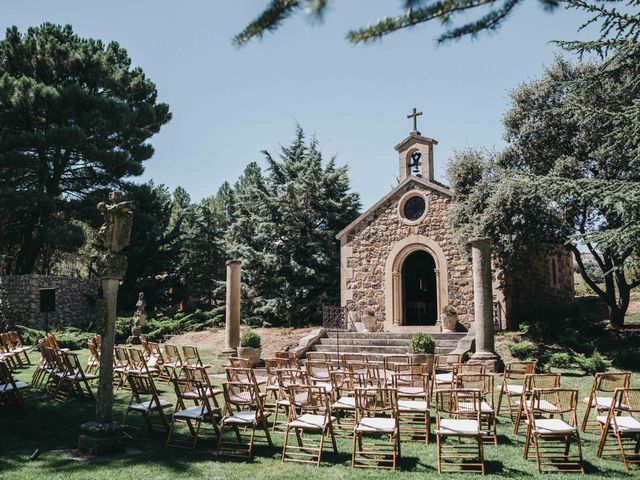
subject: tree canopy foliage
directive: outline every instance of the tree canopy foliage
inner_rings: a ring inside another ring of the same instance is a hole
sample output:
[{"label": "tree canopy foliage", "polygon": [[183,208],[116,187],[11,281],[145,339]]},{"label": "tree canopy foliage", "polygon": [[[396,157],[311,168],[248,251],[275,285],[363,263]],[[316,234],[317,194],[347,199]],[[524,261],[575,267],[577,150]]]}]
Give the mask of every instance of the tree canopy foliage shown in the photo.
[{"label": "tree canopy foliage", "polygon": [[79,38],[70,27],[46,23],[21,34],[16,27],[9,28],[0,44],[0,189],[1,265],[3,273],[30,273],[37,270],[47,273],[51,266],[51,252],[63,250],[73,251],[85,241],[82,231],[73,221],[83,209],[82,202],[97,189],[112,188],[122,184],[123,178],[140,175],[143,171],[143,162],[153,155],[153,147],[147,142],[171,117],[168,105],[158,102],[156,87],[140,68],[133,67],[126,51],[114,41],[106,45],[98,40]]}]

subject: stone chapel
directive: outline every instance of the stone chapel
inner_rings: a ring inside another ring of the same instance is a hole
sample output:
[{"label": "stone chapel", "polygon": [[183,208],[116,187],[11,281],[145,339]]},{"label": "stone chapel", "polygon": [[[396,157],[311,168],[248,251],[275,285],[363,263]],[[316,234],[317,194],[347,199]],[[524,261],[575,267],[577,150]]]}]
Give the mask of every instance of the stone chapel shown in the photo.
[{"label": "stone chapel", "polygon": [[[345,307],[352,321],[358,322],[367,307],[373,308],[379,321],[384,321],[384,331],[439,331],[439,322],[445,306],[450,305],[458,315],[459,329],[466,330],[474,319],[472,263],[469,255],[461,251],[454,240],[454,232],[447,215],[453,197],[450,188],[434,178],[434,148],[438,142],[417,132],[416,119],[419,114],[413,109],[414,130],[395,147],[399,157],[399,184],[338,234],[341,262],[341,305]],[[529,311],[541,312],[545,309],[562,309],[572,306],[574,299],[573,262],[570,252],[559,246],[532,254],[525,278],[505,278],[503,288],[497,280],[497,272],[493,272],[493,314],[496,328],[504,328],[510,324],[511,317]]]}]

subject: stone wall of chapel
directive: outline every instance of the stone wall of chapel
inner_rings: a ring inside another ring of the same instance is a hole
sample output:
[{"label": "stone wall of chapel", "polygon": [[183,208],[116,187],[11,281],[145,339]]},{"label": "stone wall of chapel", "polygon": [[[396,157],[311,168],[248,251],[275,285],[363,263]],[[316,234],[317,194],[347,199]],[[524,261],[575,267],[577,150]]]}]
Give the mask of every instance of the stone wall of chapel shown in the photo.
[{"label": "stone wall of chapel", "polygon": [[[444,194],[414,185],[408,185],[357,226],[355,231],[350,232],[342,247],[343,256],[342,260],[346,274],[345,290],[347,299],[353,302],[350,309],[360,313],[365,306],[372,306],[380,319],[385,317],[385,288],[392,288],[385,284],[385,263],[395,243],[411,235],[423,235],[435,241],[443,251],[447,262],[447,270],[449,303],[458,311],[460,323],[466,327],[473,321],[473,292],[471,259],[461,254],[453,239],[453,230],[447,218],[447,209],[451,200]],[[420,188],[427,196],[427,215],[419,225],[406,225],[398,215],[398,205],[402,196],[413,188]],[[392,320],[384,318],[388,322]]]}]

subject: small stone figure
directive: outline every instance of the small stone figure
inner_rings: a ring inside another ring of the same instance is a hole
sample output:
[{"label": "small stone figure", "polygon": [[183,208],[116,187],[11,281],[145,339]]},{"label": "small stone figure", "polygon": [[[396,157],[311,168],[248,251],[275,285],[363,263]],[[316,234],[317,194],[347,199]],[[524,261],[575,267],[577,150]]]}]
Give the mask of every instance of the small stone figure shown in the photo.
[{"label": "small stone figure", "polygon": [[128,343],[133,344],[137,344],[141,343],[139,338],[142,332],[142,327],[146,322],[146,314],[145,309],[146,303],[144,299],[144,293],[140,291],[138,300],[136,304],[137,309],[136,310],[133,317],[133,321],[131,329],[131,336],[128,340]]},{"label": "small stone figure", "polygon": [[98,204],[97,208],[103,215],[105,219],[105,223],[100,228],[98,235],[106,249],[113,253],[118,253],[124,248],[129,245],[133,219],[133,203],[129,201],[122,201],[122,193],[115,191],[109,193],[109,199],[110,203],[102,202]]}]

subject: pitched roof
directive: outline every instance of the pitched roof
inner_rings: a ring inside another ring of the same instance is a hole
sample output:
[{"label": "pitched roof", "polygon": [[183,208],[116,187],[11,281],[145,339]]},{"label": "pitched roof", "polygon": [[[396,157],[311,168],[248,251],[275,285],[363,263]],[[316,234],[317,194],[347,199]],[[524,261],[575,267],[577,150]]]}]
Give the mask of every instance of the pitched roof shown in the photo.
[{"label": "pitched roof", "polygon": [[336,239],[339,239],[354,229],[381,207],[400,190],[412,183],[416,183],[425,188],[436,191],[449,197],[451,197],[451,193],[450,188],[442,184],[436,182],[432,182],[420,177],[412,176],[408,176],[393,189],[367,210],[336,235]]}]

